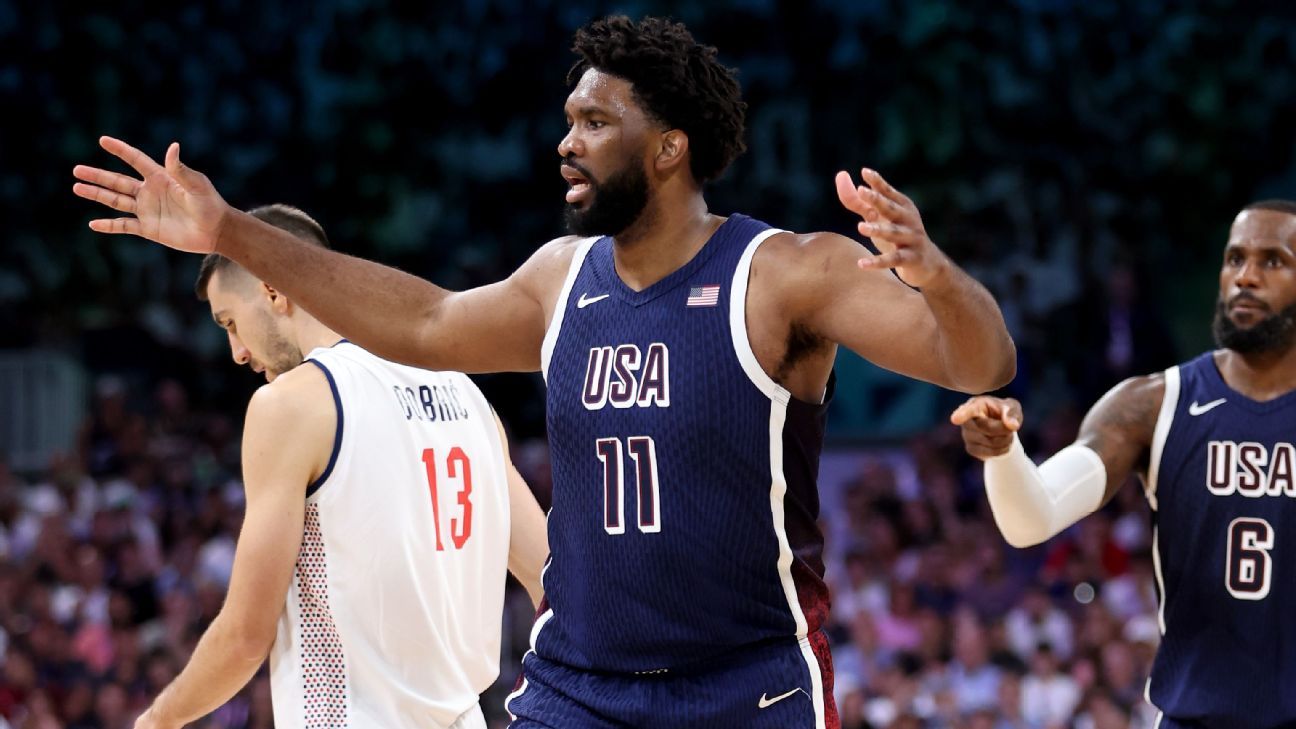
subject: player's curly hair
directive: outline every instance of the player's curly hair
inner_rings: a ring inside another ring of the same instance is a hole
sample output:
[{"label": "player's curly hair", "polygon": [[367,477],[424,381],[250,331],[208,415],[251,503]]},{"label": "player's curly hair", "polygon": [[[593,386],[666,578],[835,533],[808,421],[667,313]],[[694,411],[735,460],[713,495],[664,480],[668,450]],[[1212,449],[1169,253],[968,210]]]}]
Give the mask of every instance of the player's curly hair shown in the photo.
[{"label": "player's curly hair", "polygon": [[689,137],[690,169],[695,179],[702,183],[718,178],[746,148],[743,138],[746,106],[734,70],[726,67],[717,60],[716,48],[699,44],[683,24],[662,18],[646,17],[636,23],[625,16],[618,15],[595,20],[575,32],[573,50],[580,57],[568,73],[567,82],[573,86],[587,69],[592,68],[630,81],[636,99],[649,114],[670,127],[682,130]]}]

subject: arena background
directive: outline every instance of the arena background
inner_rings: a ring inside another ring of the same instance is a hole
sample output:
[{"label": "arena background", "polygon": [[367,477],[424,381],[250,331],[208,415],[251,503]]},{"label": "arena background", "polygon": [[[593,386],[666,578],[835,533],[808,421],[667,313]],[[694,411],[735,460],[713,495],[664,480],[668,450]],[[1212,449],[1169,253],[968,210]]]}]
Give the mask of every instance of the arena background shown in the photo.
[{"label": "arena background", "polygon": [[[838,207],[830,181],[835,170],[872,165],[917,201],[933,239],[997,294],[1021,353],[1018,378],[1007,390],[1027,403],[1028,450],[1040,458],[1069,442],[1087,405],[1123,376],[1158,370],[1207,347],[1220,252],[1235,211],[1256,198],[1296,197],[1292,120],[1296,105],[1296,21],[1283,4],[1103,0],[590,2],[534,0],[427,3],[328,0],[292,5],[247,2],[91,4],[0,0],[0,670],[0,727],[123,728],[178,669],[223,596],[242,507],[237,454],[243,407],[261,378],[230,363],[223,336],[191,293],[198,260],[137,239],[98,237],[84,225],[100,211],[70,194],[74,163],[109,164],[95,139],[112,133],[158,156],[173,139],[235,206],[288,202],[318,217],[340,250],[387,262],[456,289],[500,279],[559,230],[564,184],[556,170],[571,30],[608,11],[674,15],[739,71],[749,108],[746,154],[708,194],[713,212],[747,211],[786,229],[853,231],[853,218]],[[962,398],[879,371],[844,352],[823,470],[838,696],[845,726],[1146,726],[1142,689],[1156,636],[1146,510],[1133,484],[1104,512],[1038,549],[1007,548],[990,522],[976,468],[944,417]],[[549,490],[539,376],[477,378],[507,420],[520,464],[543,501]],[[515,590],[506,622],[506,654],[500,682],[482,703],[496,723],[531,621],[524,595]],[[270,727],[268,688],[262,677],[199,727]]]}]

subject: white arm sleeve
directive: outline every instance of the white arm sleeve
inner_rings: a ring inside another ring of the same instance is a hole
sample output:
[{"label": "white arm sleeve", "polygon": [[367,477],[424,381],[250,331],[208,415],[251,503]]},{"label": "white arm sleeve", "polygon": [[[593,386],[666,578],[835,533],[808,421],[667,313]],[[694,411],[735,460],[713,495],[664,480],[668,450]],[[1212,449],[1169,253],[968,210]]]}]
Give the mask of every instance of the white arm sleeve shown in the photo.
[{"label": "white arm sleeve", "polygon": [[1026,547],[1043,542],[1100,507],[1106,490],[1107,477],[1104,464],[1098,454],[1087,446],[1073,445],[1063,449],[1038,467],[1026,455],[1015,433],[1009,453],[988,459],[984,462],[984,477],[987,494],[996,523],[1006,540],[1015,547]]}]

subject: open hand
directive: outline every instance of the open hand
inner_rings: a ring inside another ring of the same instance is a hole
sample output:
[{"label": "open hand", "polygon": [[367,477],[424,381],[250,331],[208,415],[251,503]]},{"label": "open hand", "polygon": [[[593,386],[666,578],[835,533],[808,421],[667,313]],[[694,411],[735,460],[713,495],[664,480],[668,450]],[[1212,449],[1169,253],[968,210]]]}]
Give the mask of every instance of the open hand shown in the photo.
[{"label": "open hand", "polygon": [[91,220],[90,229],[104,233],[137,235],[178,250],[197,253],[209,253],[215,250],[221,227],[231,209],[204,174],[188,168],[179,161],[179,143],[172,143],[166,153],[165,166],[159,164],[143,152],[120,140],[106,136],[100,138],[100,146],[131,166],[143,179],[84,165],[77,165],[72,172],[79,181],[72,187],[75,194],[129,215],[125,217]]},{"label": "open hand", "polygon": [[920,288],[928,284],[950,268],[950,261],[936,246],[926,234],[919,212],[912,200],[891,186],[874,170],[863,168],[860,179],[868,185],[855,185],[848,172],[838,172],[835,180],[838,195],[842,205],[864,218],[858,225],[859,233],[870,238],[880,251],[880,255],[867,254],[857,262],[862,269],[894,269],[902,281],[913,287]]}]

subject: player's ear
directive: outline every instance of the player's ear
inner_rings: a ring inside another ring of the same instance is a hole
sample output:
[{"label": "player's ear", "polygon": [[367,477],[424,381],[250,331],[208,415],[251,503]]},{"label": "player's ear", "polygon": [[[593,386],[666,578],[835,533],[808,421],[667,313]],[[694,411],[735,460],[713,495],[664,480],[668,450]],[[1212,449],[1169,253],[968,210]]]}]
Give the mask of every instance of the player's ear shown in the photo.
[{"label": "player's ear", "polygon": [[261,291],[270,305],[273,311],[280,314],[286,315],[291,313],[291,303],[287,297],[281,292],[264,282],[261,282]]},{"label": "player's ear", "polygon": [[656,169],[663,172],[670,171],[687,161],[687,154],[689,147],[689,140],[687,134],[679,129],[671,129],[662,134],[658,153],[654,161]]}]

